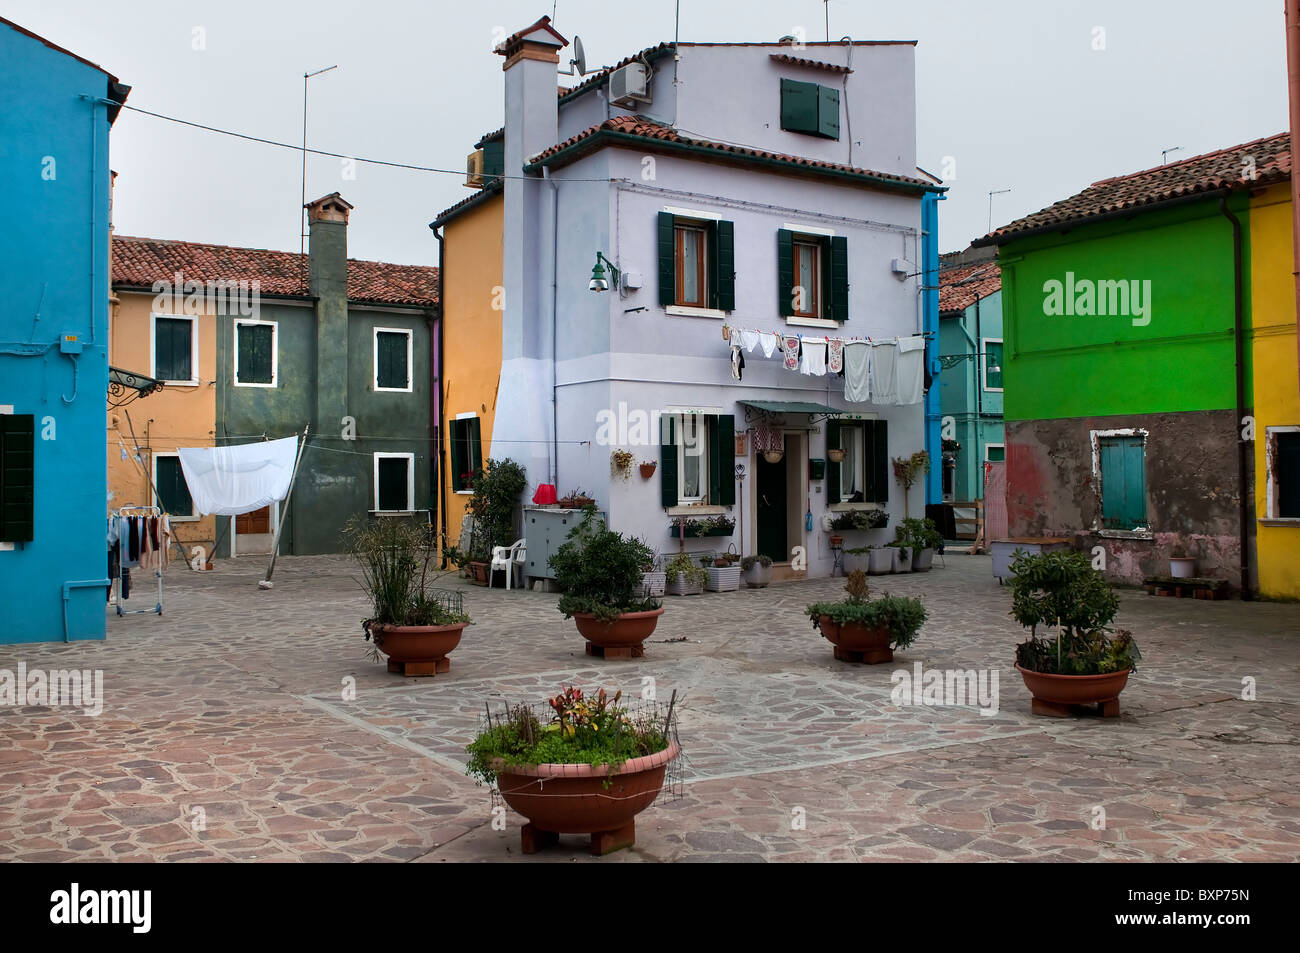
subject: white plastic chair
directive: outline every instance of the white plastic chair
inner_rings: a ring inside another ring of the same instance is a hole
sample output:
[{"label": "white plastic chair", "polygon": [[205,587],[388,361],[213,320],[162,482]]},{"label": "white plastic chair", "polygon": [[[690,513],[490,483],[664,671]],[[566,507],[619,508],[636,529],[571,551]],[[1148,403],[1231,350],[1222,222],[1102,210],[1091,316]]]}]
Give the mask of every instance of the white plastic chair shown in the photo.
[{"label": "white plastic chair", "polygon": [[522,568],[526,558],[525,539],[519,539],[509,547],[493,547],[490,569],[491,575],[500,569],[506,573],[506,590],[512,589],[513,585],[515,567]]}]

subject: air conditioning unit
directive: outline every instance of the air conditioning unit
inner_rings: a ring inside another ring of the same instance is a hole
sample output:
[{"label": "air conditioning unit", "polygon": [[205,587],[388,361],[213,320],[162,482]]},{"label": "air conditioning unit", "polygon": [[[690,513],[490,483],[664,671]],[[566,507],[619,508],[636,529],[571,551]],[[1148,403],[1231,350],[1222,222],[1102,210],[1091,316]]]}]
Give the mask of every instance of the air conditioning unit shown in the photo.
[{"label": "air conditioning unit", "polygon": [[630,108],[635,102],[651,103],[648,83],[649,75],[646,66],[641,63],[633,62],[611,73],[609,84],[609,97],[612,104]]},{"label": "air conditioning unit", "polygon": [[472,188],[482,188],[484,184],[484,151],[479,149],[467,156],[467,172],[465,186]]}]

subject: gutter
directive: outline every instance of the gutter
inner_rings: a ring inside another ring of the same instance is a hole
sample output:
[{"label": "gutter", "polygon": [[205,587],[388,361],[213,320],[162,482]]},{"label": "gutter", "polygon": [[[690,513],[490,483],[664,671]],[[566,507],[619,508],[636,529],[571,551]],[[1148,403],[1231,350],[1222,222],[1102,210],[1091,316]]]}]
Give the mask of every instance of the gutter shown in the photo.
[{"label": "gutter", "polygon": [[[1219,197],[1219,210],[1231,224],[1233,235],[1235,378],[1236,392],[1236,412],[1237,428],[1244,427],[1242,422],[1246,415],[1244,332],[1244,318],[1243,247],[1241,222],[1227,206],[1228,191],[1224,190]],[[1241,600],[1251,601],[1249,538],[1251,514],[1247,468],[1249,445],[1238,428],[1237,435],[1239,512],[1240,580]]]},{"label": "gutter", "polygon": [[[443,541],[440,566],[444,570],[448,568],[448,561],[445,554],[448,528],[446,495],[443,484],[445,461],[441,406],[443,389],[442,368],[445,316],[443,307],[445,282],[445,241],[435,222],[429,226],[438,242],[438,280],[437,355],[437,366],[436,389],[431,389],[431,413],[436,413],[436,417],[431,420],[437,437],[436,456],[436,489],[440,523],[440,535]],[[431,333],[431,346],[434,337]]]},{"label": "gutter", "polygon": [[551,283],[551,383],[552,425],[551,484],[558,487],[558,400],[557,339],[558,313],[557,309],[558,283],[558,186],[550,174],[550,168],[543,167],[542,172],[544,180],[549,184],[551,191],[552,236],[551,241],[552,270]]},{"label": "gutter", "polygon": [[523,172],[533,172],[562,160],[574,159],[604,144],[626,145],[643,150],[684,153],[705,156],[719,162],[756,165],[818,177],[847,180],[861,184],[869,184],[886,191],[902,192],[908,194],[942,193],[947,191],[947,187],[902,181],[863,171],[849,172],[843,170],[806,165],[785,159],[754,155],[690,143],[675,142],[611,130],[601,130],[543,159],[526,163]]}]

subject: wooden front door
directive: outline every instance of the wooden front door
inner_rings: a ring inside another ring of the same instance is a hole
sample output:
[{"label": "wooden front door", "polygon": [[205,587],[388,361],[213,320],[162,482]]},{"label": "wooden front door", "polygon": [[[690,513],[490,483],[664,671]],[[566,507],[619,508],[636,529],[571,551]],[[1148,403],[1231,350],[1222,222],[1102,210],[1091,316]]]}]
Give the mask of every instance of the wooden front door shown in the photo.
[{"label": "wooden front door", "polygon": [[270,508],[268,506],[254,511],[236,516],[235,530],[239,535],[266,534],[271,533],[270,522]]}]

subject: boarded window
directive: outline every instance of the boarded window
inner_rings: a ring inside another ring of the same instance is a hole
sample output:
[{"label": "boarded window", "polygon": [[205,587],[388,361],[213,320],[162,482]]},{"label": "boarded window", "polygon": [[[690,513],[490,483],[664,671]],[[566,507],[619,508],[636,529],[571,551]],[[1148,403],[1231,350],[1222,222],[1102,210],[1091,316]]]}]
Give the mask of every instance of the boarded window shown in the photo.
[{"label": "boarded window", "polygon": [[34,539],[34,414],[0,414],[0,542],[26,542]]},{"label": "boarded window", "polygon": [[155,479],[157,491],[157,505],[166,513],[172,516],[190,517],[194,515],[192,501],[180,462],[179,457],[158,455],[155,459]]},{"label": "boarded window", "polygon": [[269,323],[261,324],[239,323],[236,327],[237,367],[236,382],[240,384],[274,384],[275,356],[275,326]]},{"label": "boarded window", "polygon": [[458,492],[471,490],[474,477],[482,467],[480,424],[478,417],[451,420],[450,439],[452,490]]},{"label": "boarded window", "polygon": [[399,512],[409,511],[413,506],[408,493],[411,458],[403,456],[382,456],[377,459],[377,509],[382,511]]},{"label": "boarded window", "polygon": [[376,331],[375,357],[376,363],[376,374],[375,389],[406,390],[410,388],[409,348],[410,340],[410,332]]},{"label": "boarded window", "polygon": [[1144,438],[1140,436],[1112,436],[1099,438],[1101,471],[1102,525],[1105,529],[1128,530],[1142,528],[1147,525],[1145,490]]},{"label": "boarded window", "polygon": [[154,321],[154,378],[168,382],[188,382],[194,380],[193,355],[193,336],[194,322],[186,318],[173,318],[157,317]]}]

